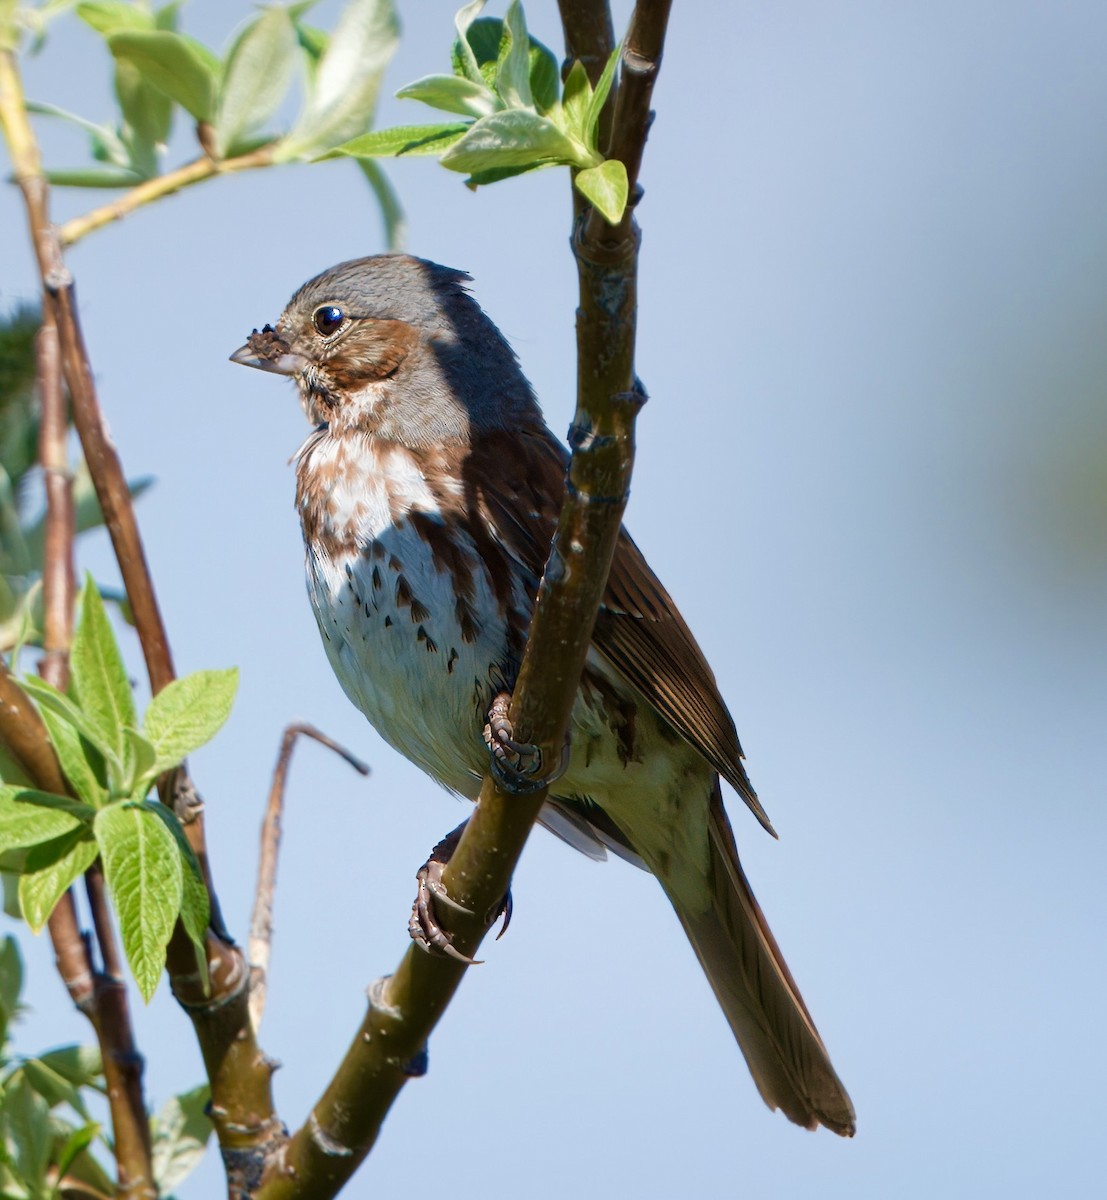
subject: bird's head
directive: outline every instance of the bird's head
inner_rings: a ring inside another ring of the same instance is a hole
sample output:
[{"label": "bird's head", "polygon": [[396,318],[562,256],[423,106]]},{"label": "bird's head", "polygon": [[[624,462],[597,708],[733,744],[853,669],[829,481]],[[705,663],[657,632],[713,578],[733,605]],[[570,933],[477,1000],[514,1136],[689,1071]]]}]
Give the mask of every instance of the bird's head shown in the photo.
[{"label": "bird's head", "polygon": [[476,430],[513,427],[538,415],[533,395],[507,342],[465,290],[466,274],[406,255],[381,255],[343,263],[306,282],[294,295],[276,324],[253,332],[230,360],[293,378],[310,421],[338,430],[355,429],[412,446],[467,443]]}]

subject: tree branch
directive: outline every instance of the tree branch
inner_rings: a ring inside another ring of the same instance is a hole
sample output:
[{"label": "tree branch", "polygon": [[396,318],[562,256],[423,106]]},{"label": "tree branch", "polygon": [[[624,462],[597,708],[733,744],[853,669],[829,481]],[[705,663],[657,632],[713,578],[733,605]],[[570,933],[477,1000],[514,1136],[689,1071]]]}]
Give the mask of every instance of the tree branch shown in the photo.
[{"label": "tree branch", "polygon": [[[634,422],[645,396],[634,374],[638,232],[631,214],[617,230],[600,221],[601,232],[585,212],[576,222],[573,243],[579,276],[577,412],[569,435],[572,452],[565,500],[537,602],[510,713],[517,738],[542,745],[546,762],[555,762],[560,754],[619,532],[633,464]],[[376,982],[369,991],[369,1009],[336,1074],[305,1122],[278,1156],[257,1195],[262,1200],[334,1197],[372,1148],[386,1114],[406,1080],[425,1071],[427,1040],[468,967],[452,959],[433,956],[411,945],[393,975]],[[474,914],[467,918],[450,910],[448,923],[457,948],[471,957],[498,912],[517,861],[546,794],[523,797],[505,794],[486,776],[476,810],[442,875],[449,896]],[[632,19],[633,72],[653,86],[670,2],[640,1]],[[637,169],[648,124],[640,118],[639,86],[625,102],[620,81],[611,140]],[[568,47],[596,46],[595,6],[561,0]]]},{"label": "tree branch", "polygon": [[[105,428],[77,318],[73,280],[63,261],[59,239],[48,215],[48,190],[26,108],[14,49],[0,47],[0,126],[11,154],[15,178],[22,192],[45,297],[44,309],[57,325],[63,370],[73,405],[73,417],[118,561],[148,669],[152,690],[157,692],[174,678],[173,664],[121,464]],[[231,1180],[248,1180],[258,1173],[255,1165],[281,1131],[271,1097],[272,1065],[259,1049],[250,1022],[248,1008],[248,972],[241,951],[210,931],[205,939],[211,988],[206,990],[195,969],[195,956],[187,936],[179,926],[168,948],[168,966],[173,992],[193,1022],[212,1088],[211,1113]],[[66,786],[39,716],[5,668],[0,673],[0,734],[41,789],[65,794]],[[192,819],[185,823],[185,832],[202,863],[208,861],[198,805]],[[171,802],[172,778],[158,781],[163,801]],[[176,772],[177,790],[190,790],[183,768]],[[209,882],[214,913],[217,900]]]},{"label": "tree branch", "polygon": [[[95,970],[88,943],[80,937],[72,892],[68,892],[59,911],[47,922],[55,947],[55,958],[65,981],[75,970],[80,981],[91,976],[92,996],[82,994],[77,1005],[91,1020],[97,1035],[106,1082],[120,1195],[146,1200],[156,1198],[152,1167],[150,1130],[142,1086],[143,1058],[137,1051],[119,954],[98,864],[85,875],[89,902],[104,970]],[[35,344],[41,408],[39,436],[39,460],[45,476],[46,508],[43,569],[45,622],[44,655],[39,665],[40,675],[60,691],[67,685],[75,592],[73,553],[75,525],[71,475],[66,450],[67,422],[58,351],[58,336],[52,313],[46,312]]]},{"label": "tree branch", "polygon": [[251,972],[250,1013],[255,1032],[259,1029],[267,998],[267,979],[273,929],[273,910],[287,776],[296,739],[302,735],[313,739],[336,753],[363,776],[369,775],[369,767],[346,749],[310,724],[298,723],[288,725],[284,731],[273,775],[268,802],[261,833],[258,874],[248,947],[248,957]]}]

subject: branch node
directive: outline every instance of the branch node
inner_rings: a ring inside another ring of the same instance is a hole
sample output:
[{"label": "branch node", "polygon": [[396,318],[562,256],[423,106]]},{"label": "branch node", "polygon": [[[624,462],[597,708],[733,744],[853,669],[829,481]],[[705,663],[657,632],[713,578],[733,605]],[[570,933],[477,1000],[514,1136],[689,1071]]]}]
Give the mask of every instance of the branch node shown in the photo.
[{"label": "branch node", "polygon": [[309,1126],[311,1139],[326,1157],[349,1157],[354,1154],[354,1150],[334,1140],[323,1130],[313,1110],[309,1117]]}]

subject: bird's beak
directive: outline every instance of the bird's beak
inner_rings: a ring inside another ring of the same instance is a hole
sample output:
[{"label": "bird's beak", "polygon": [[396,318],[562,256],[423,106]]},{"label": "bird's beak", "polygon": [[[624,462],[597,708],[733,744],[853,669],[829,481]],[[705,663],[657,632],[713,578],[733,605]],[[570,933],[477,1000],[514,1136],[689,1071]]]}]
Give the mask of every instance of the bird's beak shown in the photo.
[{"label": "bird's beak", "polygon": [[286,376],[295,376],[301,374],[308,365],[308,360],[304,356],[291,352],[279,353],[271,357],[261,354],[248,342],[235,351],[230,357],[231,362]]}]

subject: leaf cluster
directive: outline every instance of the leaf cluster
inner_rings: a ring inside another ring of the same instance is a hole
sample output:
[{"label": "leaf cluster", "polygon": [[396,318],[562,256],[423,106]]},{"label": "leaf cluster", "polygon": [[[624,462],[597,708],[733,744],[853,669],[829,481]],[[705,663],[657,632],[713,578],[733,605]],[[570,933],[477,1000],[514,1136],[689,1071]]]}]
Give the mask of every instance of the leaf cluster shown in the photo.
[{"label": "leaf cluster", "polygon": [[[100,37],[112,56],[118,115],[112,122],[98,123],[46,103],[28,105],[33,112],[66,120],[87,132],[93,165],[45,172],[53,185],[110,188],[131,187],[158,177],[175,118],[181,111],[194,121],[203,151],[216,163],[268,148],[272,162],[309,161],[370,128],[384,70],[398,46],[399,26],[391,0],[350,0],[331,35],[304,20],[315,0],[263,7],[243,26],[222,55],[178,29],[179,0],[155,9],[125,0],[81,0],[73,6],[77,16]],[[373,163],[365,172],[380,201],[393,240],[400,220],[397,200],[381,170]],[[284,134],[269,127],[298,76],[304,84],[304,99],[298,116]]]},{"label": "leaf cluster", "polygon": [[[95,1145],[110,1145],[100,1122],[95,1119],[89,1107],[105,1094],[106,1087],[99,1050],[89,1046],[67,1045],[30,1057],[12,1053],[9,1041],[12,1025],[21,1010],[23,967],[16,941],[8,935],[0,944],[0,1195],[7,1200],[52,1200],[66,1194],[108,1199],[118,1194],[114,1183],[92,1150]],[[204,1110],[209,1096],[207,1084],[171,1098],[152,1124],[154,1169],[160,1195],[167,1195],[199,1162],[212,1128]]]},{"label": "leaf cluster", "polygon": [[0,866],[19,874],[18,896],[23,918],[38,933],[69,886],[99,857],[120,926],[123,946],[141,994],[149,1001],[162,974],[168,942],[178,919],[194,945],[200,972],[206,974],[204,938],[211,912],[201,869],[175,814],[148,795],[156,779],[212,738],[228,717],[237,685],[237,670],[202,671],[173,682],[152,698],[140,726],[130,682],[99,592],[90,578],[81,591],[79,624],[71,652],[71,681],[66,693],[33,676],[22,683],[37,705],[72,793],[64,796],[36,790],[11,777],[0,790]]},{"label": "leaf cluster", "polygon": [[443,166],[466,174],[473,187],[549,166],[568,165],[573,171],[574,186],[612,225],[621,218],[628,199],[628,178],[622,161],[604,158],[598,146],[600,118],[614,80],[619,51],[612,53],[594,89],[581,62],[575,62],[561,89],[557,59],[548,48],[528,34],[524,11],[518,0],[512,1],[503,20],[478,17],[486,0],[474,0],[456,14],[457,37],[452,48],[452,74],[429,75],[402,88],[396,95],[466,118],[444,123],[396,127],[367,133],[332,149],[324,156],[347,155],[361,160],[406,155],[437,155]]}]

